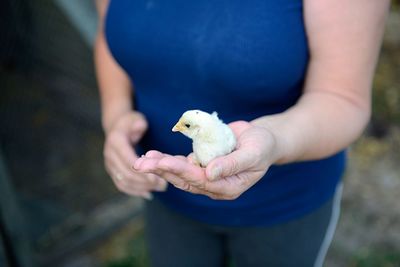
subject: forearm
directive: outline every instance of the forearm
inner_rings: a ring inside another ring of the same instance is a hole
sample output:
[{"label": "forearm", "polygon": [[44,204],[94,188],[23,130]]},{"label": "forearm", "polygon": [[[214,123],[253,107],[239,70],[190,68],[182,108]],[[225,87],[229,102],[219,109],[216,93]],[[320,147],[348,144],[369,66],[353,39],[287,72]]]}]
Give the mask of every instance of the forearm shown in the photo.
[{"label": "forearm", "polygon": [[102,117],[102,121],[103,129],[107,132],[108,130],[113,124],[117,118],[123,114],[132,110],[132,88],[131,83],[127,75],[114,59],[109,50],[105,39],[103,27],[104,16],[107,8],[107,1],[101,1],[98,3],[99,23],[99,27],[94,50],[95,63],[97,78],[101,101]]},{"label": "forearm", "polygon": [[269,129],[275,137],[277,151],[276,155],[277,163],[284,163],[305,160],[320,159],[333,154],[345,148],[359,136],[367,124],[370,114],[371,85],[383,35],[386,15],[391,1],[335,0],[324,1],[312,0],[305,0],[304,5],[304,16],[310,54],[310,58],[302,96],[296,105],[281,114],[259,118],[252,123]]},{"label": "forearm", "polygon": [[326,92],[305,93],[301,98],[297,104],[285,112],[275,115],[262,117],[255,120],[251,123],[258,126],[265,127],[275,135],[276,147],[276,153],[275,157],[278,164],[307,160],[320,159],[331,155],[345,148],[355,140],[362,132],[368,121],[370,112],[369,105],[361,106],[353,103],[337,95]]}]

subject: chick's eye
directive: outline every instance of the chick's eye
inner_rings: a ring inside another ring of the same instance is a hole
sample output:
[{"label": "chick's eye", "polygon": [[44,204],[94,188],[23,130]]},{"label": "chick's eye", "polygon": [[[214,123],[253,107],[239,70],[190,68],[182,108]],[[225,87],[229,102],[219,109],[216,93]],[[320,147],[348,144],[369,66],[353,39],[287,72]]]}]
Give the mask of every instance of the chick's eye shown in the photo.
[{"label": "chick's eye", "polygon": [[191,125],[189,124],[185,124],[186,129],[187,128],[190,128]]}]

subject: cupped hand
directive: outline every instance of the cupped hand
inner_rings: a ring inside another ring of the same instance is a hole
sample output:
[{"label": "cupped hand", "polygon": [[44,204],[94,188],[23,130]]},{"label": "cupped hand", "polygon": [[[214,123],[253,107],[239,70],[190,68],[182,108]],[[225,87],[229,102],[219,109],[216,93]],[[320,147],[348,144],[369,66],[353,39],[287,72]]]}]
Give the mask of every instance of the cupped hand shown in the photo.
[{"label": "cupped hand", "polygon": [[257,182],[264,176],[270,165],[274,163],[277,158],[276,140],[273,134],[267,129],[262,127],[256,126],[244,121],[237,121],[229,125],[233,131],[237,139],[237,147],[233,152],[225,156],[219,157],[210,162],[206,168],[202,168],[192,163],[190,154],[188,157],[168,155],[154,150],[147,152],[145,156],[136,160],[134,167],[138,172],[155,174],[165,179],[176,187],[186,191],[198,194],[202,194],[214,199],[232,200],[237,198]]},{"label": "cupped hand", "polygon": [[143,115],[138,112],[133,111],[120,116],[111,128],[106,134],[106,137],[103,154],[104,153],[105,166],[108,173],[112,178],[114,183],[119,190],[127,194],[142,197],[148,199],[152,199],[151,191],[162,191],[166,190],[167,185],[166,181],[154,174],[146,173],[141,173],[131,169],[132,164],[137,160],[138,156],[133,147],[142,137],[147,129],[147,123]]}]

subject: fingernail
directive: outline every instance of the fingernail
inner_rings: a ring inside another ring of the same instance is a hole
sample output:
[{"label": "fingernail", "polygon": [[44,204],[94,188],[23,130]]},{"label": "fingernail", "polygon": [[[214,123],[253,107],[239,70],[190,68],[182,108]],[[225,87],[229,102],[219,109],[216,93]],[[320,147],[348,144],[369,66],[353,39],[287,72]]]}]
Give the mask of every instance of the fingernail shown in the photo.
[{"label": "fingernail", "polygon": [[149,201],[151,201],[153,199],[153,195],[152,194],[148,192],[149,193],[145,193],[143,196],[143,198]]},{"label": "fingernail", "polygon": [[221,166],[218,166],[214,167],[211,171],[211,177],[210,175],[211,180],[215,180],[215,179],[219,178],[222,172],[222,168]]}]

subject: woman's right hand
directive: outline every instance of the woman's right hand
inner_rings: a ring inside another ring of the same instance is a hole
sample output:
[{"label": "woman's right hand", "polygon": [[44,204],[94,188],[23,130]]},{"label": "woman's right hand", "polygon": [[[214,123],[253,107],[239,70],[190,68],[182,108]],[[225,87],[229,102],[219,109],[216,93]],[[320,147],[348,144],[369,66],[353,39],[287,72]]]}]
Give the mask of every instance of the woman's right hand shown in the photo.
[{"label": "woman's right hand", "polygon": [[118,190],[130,195],[142,197],[149,200],[152,198],[151,191],[165,191],[167,187],[167,182],[163,179],[153,174],[148,174],[137,172],[133,169],[131,167],[138,157],[133,147],[142,137],[147,129],[147,123],[145,117],[140,112],[132,111],[120,116],[106,132],[106,139],[104,147],[104,157],[106,170],[111,177]]}]

